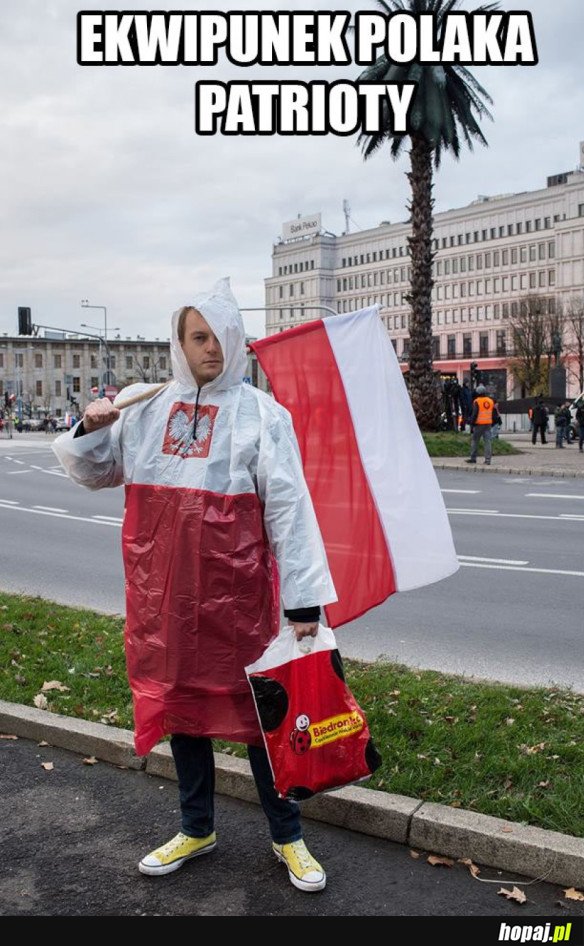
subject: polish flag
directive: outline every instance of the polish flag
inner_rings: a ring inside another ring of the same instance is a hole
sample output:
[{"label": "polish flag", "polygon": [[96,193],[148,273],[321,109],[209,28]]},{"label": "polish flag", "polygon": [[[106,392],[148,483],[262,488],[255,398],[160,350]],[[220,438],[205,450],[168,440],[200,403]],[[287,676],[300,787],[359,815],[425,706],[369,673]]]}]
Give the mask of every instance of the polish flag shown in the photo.
[{"label": "polish flag", "polygon": [[459,569],[448,518],[435,472],[422,439],[394,349],[380,318],[378,305],[355,312],[324,318],[251,343],[276,398],[292,415],[306,477],[339,601],[324,608],[328,623],[333,628],[355,619],[396,592],[414,589],[450,576]]}]

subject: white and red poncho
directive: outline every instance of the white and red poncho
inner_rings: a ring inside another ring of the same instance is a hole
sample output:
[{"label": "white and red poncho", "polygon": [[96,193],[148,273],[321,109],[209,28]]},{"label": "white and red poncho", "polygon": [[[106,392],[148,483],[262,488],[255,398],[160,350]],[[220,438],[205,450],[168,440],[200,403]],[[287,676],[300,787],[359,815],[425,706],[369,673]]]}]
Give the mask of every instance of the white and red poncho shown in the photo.
[{"label": "white and red poncho", "polygon": [[[304,478],[296,438],[288,411],[263,392],[243,382],[246,369],[245,332],[237,305],[226,279],[192,300],[221,342],[225,367],[219,377],[198,389],[177,337],[178,311],[173,315],[171,353],[174,381],[151,399],[126,408],[112,426],[76,437],[77,426],[55,440],[53,449],[72,480],[92,490],[125,484],[126,496],[122,537],[126,592],[125,642],[128,674],[133,696],[136,752],[143,756],[166,734],[179,732],[263,745],[254,704],[243,668],[257,660],[280,626],[280,595],[285,610],[332,603],[336,596],[312,502]],[[123,390],[123,399],[150,387],[137,384]],[[197,403],[196,437],[192,434]]]}]

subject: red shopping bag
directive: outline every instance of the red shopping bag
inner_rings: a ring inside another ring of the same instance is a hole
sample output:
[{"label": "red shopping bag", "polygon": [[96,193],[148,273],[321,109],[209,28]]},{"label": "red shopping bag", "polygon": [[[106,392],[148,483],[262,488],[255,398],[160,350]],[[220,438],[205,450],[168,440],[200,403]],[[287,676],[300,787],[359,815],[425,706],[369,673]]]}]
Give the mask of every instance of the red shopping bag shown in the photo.
[{"label": "red shopping bag", "polygon": [[364,713],[345,682],[342,662],[332,630],[319,624],[318,636],[297,642],[293,628],[287,625],[269,646],[260,659],[245,669],[252,690],[276,789],[280,797],[298,800],[309,798],[314,794],[368,778],[381,765],[381,758],[373,743]]}]

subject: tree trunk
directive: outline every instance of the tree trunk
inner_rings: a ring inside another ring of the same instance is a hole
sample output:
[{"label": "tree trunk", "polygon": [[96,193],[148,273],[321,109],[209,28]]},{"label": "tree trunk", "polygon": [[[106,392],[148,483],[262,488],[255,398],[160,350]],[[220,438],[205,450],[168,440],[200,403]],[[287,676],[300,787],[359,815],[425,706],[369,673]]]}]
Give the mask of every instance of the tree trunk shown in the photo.
[{"label": "tree trunk", "polygon": [[410,153],[411,170],[408,174],[412,193],[410,207],[412,234],[408,239],[412,268],[411,291],[407,298],[411,306],[410,327],[409,390],[414,411],[421,431],[438,431],[441,411],[438,389],[434,376],[432,358],[432,314],[431,295],[433,283],[432,275],[433,189],[433,152],[422,137],[412,136],[412,145]]}]

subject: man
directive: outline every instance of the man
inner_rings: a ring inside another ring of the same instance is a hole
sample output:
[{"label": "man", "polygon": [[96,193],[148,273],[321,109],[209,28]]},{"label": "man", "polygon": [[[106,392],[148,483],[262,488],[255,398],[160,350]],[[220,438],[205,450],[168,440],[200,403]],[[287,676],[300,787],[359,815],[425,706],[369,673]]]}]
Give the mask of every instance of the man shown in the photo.
[{"label": "man", "polygon": [[[174,381],[150,398],[120,411],[105,398],[88,405],[81,423],[55,441],[53,448],[71,478],[92,490],[125,484],[126,504],[122,536],[126,585],[126,657],[134,704],[136,752],[145,755],[162,736],[169,733],[178,776],[182,832],[140,860],[139,871],[151,875],[165,874],[215,847],[213,736],[246,744],[262,807],[268,818],[275,856],[286,864],[291,882],[302,891],[323,890],[327,876],[303,842],[298,804],[277,796],[244,668],[259,657],[280,627],[278,575],[284,609],[298,639],[317,634],[320,606],[337,600],[302,466],[289,413],[273,399],[243,381],[247,365],[243,322],[227,280],[222,280],[208,293],[201,293],[173,315],[171,354]],[[158,386],[134,385],[124,391],[124,398]]]},{"label": "man", "polygon": [[476,464],[477,455],[479,444],[482,437],[484,444],[485,465],[490,465],[492,453],[492,424],[498,424],[501,420],[493,399],[487,395],[485,386],[481,384],[476,389],[477,396],[474,400],[471,418],[471,452],[470,457],[466,462],[472,464]]},{"label": "man", "polygon": [[532,440],[532,444],[536,445],[537,435],[540,432],[542,446],[547,443],[546,436],[548,420],[548,411],[543,401],[542,396],[537,396],[532,418],[533,419]]},{"label": "man", "polygon": [[579,446],[579,451],[584,453],[584,401],[578,405],[576,412],[576,419],[578,424]]},{"label": "man", "polygon": [[565,409],[565,405],[559,405],[556,409],[554,413],[556,439],[555,448],[563,448],[564,444],[563,445],[564,438],[568,444],[569,443],[568,438],[567,426],[568,422]]}]

